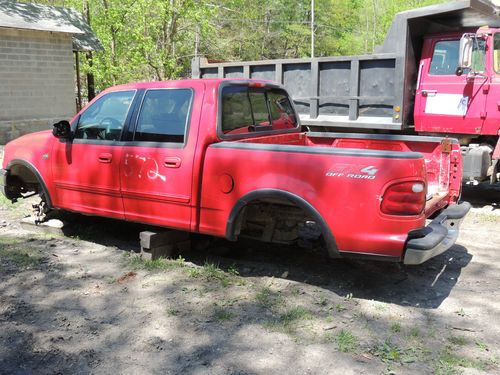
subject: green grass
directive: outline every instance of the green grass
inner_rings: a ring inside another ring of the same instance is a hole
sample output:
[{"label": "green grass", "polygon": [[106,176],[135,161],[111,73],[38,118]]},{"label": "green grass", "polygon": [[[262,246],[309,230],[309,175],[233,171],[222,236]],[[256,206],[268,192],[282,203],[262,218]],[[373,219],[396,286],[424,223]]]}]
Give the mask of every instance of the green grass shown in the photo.
[{"label": "green grass", "polygon": [[401,324],[399,323],[393,323],[390,328],[393,333],[397,333],[401,332]]},{"label": "green grass", "polygon": [[21,269],[27,269],[34,268],[40,265],[44,258],[44,254],[39,250],[27,246],[24,242],[16,238],[5,236],[0,237],[0,262],[12,264]]},{"label": "green grass", "polygon": [[359,346],[359,342],[356,336],[353,335],[350,331],[346,330],[341,330],[335,337],[335,341],[337,344],[339,351],[344,352],[352,352],[356,351]]},{"label": "green grass", "polygon": [[197,278],[203,278],[208,280],[212,280],[219,281],[223,287],[227,287],[235,283],[241,286],[243,283],[237,275],[237,271],[233,270],[226,272],[224,270],[220,269],[218,265],[207,261],[202,267],[194,267],[186,268],[186,272],[190,277]]},{"label": "green grass", "polygon": [[387,340],[378,344],[377,344],[373,350],[373,354],[378,357],[385,362],[400,362],[405,352],[395,344],[390,341],[391,340]]},{"label": "green grass", "polygon": [[278,293],[274,292],[268,287],[263,287],[261,288],[260,288],[256,295],[256,298],[259,304],[264,307],[268,309],[271,309],[282,302],[282,296]]},{"label": "green grass", "polygon": [[280,314],[274,319],[271,320],[264,323],[264,326],[269,329],[275,331],[288,333],[290,334],[294,332],[296,327],[296,324],[303,321],[312,319],[312,315],[310,311],[302,307],[298,306],[287,310]]},{"label": "green grass", "polygon": [[463,368],[473,368],[485,371],[487,368],[487,364],[483,361],[476,359],[472,359],[457,355],[451,352],[451,347],[446,347],[440,354],[435,363],[435,375],[455,375],[463,373]]},{"label": "green grass", "polygon": [[232,313],[225,308],[221,306],[216,306],[214,313],[214,317],[219,323],[231,320],[234,316]]},{"label": "green grass", "polygon": [[467,338],[463,336],[450,336],[449,338],[448,336],[448,341],[452,344],[458,346],[463,346],[467,344],[468,342]]},{"label": "green grass", "polygon": [[159,258],[154,260],[148,259],[143,258],[138,255],[132,255],[128,254],[128,264],[132,269],[137,270],[146,270],[151,272],[185,267],[185,260],[181,257],[175,259],[171,259]]}]

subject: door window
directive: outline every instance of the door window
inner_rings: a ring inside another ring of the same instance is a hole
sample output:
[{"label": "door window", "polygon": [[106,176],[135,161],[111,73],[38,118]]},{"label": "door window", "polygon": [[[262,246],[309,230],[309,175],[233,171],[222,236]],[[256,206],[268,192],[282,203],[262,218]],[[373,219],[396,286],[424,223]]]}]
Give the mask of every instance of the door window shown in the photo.
[{"label": "door window", "polygon": [[494,39],[493,58],[493,63],[494,69],[496,73],[500,73],[500,33],[495,33],[494,35]]},{"label": "door window", "polygon": [[221,126],[223,134],[242,134],[255,131],[260,131],[297,128],[298,124],[294,109],[287,94],[284,90],[276,88],[257,88],[240,85],[225,86],[222,91]]},{"label": "door window", "polygon": [[134,141],[159,142],[165,142],[184,143],[185,137],[190,111],[192,96],[192,89],[159,89],[157,90],[148,90],[144,97],[140,112],[134,137]]},{"label": "door window", "polygon": [[[449,40],[447,41],[438,41],[435,45],[429,72],[430,75],[454,75],[458,66],[459,58],[460,40]],[[472,70],[475,72],[481,73],[485,71],[485,51],[486,43],[484,39],[476,38],[473,44],[472,57]],[[465,69],[464,73],[468,73],[470,69]]]},{"label": "door window", "polygon": [[126,118],[135,93],[135,91],[129,91],[111,92],[101,97],[86,109],[80,116],[74,138],[80,139],[105,140],[114,141],[120,140],[121,135]]},{"label": "door window", "polygon": [[428,72],[432,75],[454,75],[457,67],[458,67],[459,55],[459,48],[460,40],[451,40],[449,41],[440,41],[435,44],[434,51],[431,62],[430,71]]}]

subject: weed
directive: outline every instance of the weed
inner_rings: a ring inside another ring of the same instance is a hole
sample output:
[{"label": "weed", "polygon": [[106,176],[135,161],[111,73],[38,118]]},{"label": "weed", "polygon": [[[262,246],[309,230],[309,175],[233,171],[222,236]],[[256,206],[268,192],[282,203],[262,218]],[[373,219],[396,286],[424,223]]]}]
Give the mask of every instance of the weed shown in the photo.
[{"label": "weed", "polygon": [[230,266],[227,271],[228,273],[234,276],[238,276],[239,274],[239,272],[234,264]]},{"label": "weed", "polygon": [[313,319],[312,318],[311,312],[300,306],[288,310],[281,314],[275,319],[264,324],[267,328],[276,331],[284,332],[290,334],[294,332],[295,324],[300,321]]},{"label": "weed", "polygon": [[220,306],[218,306],[215,308],[214,317],[218,322],[222,322],[230,320],[233,318],[233,314],[229,311]]},{"label": "weed", "polygon": [[187,272],[189,276],[194,278],[198,278],[202,277],[208,280],[217,280],[221,283],[223,287],[227,287],[231,285],[235,280],[236,276],[233,274],[229,274],[225,272],[221,269],[215,264],[207,261],[201,268],[188,268],[186,272]]},{"label": "weed", "polygon": [[9,237],[2,237],[0,240],[0,260],[2,260],[13,264],[22,269],[29,269],[38,266],[43,261],[44,257],[43,253],[41,251],[22,245],[21,241],[17,239]]},{"label": "weed", "polygon": [[382,361],[387,362],[399,362],[401,359],[404,352],[403,350],[389,340],[387,340],[375,346],[373,350],[373,354],[379,357]]},{"label": "weed", "polygon": [[458,315],[462,317],[465,317],[469,315],[464,311],[464,310],[462,307],[461,309],[455,312]]},{"label": "weed", "polygon": [[337,312],[341,312],[347,309],[347,307],[345,305],[341,304],[337,304],[336,303],[335,308]]},{"label": "weed", "polygon": [[358,340],[350,331],[346,330],[342,330],[335,336],[335,340],[338,346],[339,351],[344,352],[353,352],[358,348],[359,344]]},{"label": "weed", "polygon": [[487,345],[483,342],[479,340],[478,339],[475,343],[478,348],[483,351],[489,351],[489,349]]},{"label": "weed", "polygon": [[264,307],[268,309],[270,309],[274,307],[282,302],[282,297],[279,293],[275,292],[274,292],[268,287],[262,287],[258,292],[256,296],[257,301]]},{"label": "weed", "polygon": [[448,341],[452,344],[458,346],[463,346],[467,344],[468,342],[467,338],[463,336],[450,336],[449,338],[448,336]]},{"label": "weed", "polygon": [[399,323],[393,323],[390,328],[393,333],[397,333],[401,332],[401,324]]},{"label": "weed", "polygon": [[414,338],[419,338],[420,336],[420,330],[419,332],[418,328],[414,327],[410,329],[409,333],[409,337]]},{"label": "weed", "polygon": [[173,308],[169,308],[167,311],[167,315],[170,316],[177,316],[179,314],[179,310]]},{"label": "weed", "polygon": [[149,271],[157,271],[177,268],[181,268],[185,266],[185,260],[181,257],[173,260],[169,259],[162,258],[154,259],[145,259],[138,255],[132,255],[125,255],[128,259],[129,266],[135,270],[142,269]]},{"label": "weed", "polygon": [[348,293],[344,298],[345,301],[349,301],[353,299],[353,295],[352,293]]},{"label": "weed", "polygon": [[435,364],[435,375],[452,375],[459,374],[462,372],[460,368],[475,368],[481,370],[486,370],[486,363],[480,360],[475,359],[471,359],[464,357],[460,357],[452,353],[450,347],[446,347],[440,354]]}]

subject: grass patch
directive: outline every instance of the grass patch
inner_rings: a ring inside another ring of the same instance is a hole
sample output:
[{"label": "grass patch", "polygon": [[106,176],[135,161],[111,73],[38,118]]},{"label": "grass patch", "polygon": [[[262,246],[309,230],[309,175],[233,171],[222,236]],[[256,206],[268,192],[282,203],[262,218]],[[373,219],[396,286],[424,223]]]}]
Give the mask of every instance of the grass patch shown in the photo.
[{"label": "grass patch", "polygon": [[132,256],[129,253],[127,256],[129,257],[128,262],[129,266],[135,270],[159,271],[164,270],[179,268],[185,267],[185,260],[181,257],[174,259],[168,259],[162,258],[154,259],[145,259],[138,255]]},{"label": "grass patch", "polygon": [[463,336],[450,336],[449,338],[448,336],[448,341],[452,344],[458,346],[463,346],[467,344],[468,342],[467,338]]},{"label": "grass patch", "polygon": [[234,316],[232,313],[223,307],[219,306],[216,306],[214,313],[214,317],[219,323],[231,320]]},{"label": "grass patch", "polygon": [[20,239],[4,236],[0,238],[0,261],[3,262],[12,264],[21,269],[27,269],[34,268],[40,265],[44,258],[44,254],[39,250],[26,246]]},{"label": "grass patch", "polygon": [[167,315],[170,316],[178,316],[179,314],[179,310],[173,308],[169,308],[168,310],[167,308]]},{"label": "grass patch", "polygon": [[384,342],[377,344],[373,350],[373,354],[378,357],[384,362],[400,362],[405,352],[395,344],[388,340],[384,341]]},{"label": "grass patch", "polygon": [[483,342],[479,340],[476,340],[475,343],[478,348],[482,351],[489,351],[489,349],[486,343]]},{"label": "grass patch", "polygon": [[418,328],[414,327],[412,328],[411,328],[408,334],[409,337],[415,339],[420,338],[421,334]]},{"label": "grass patch", "polygon": [[274,292],[268,287],[261,287],[257,293],[256,298],[259,303],[259,304],[268,309],[271,309],[275,307],[283,302],[283,299],[280,293],[276,292]]},{"label": "grass patch", "polygon": [[440,354],[435,364],[435,375],[452,375],[461,374],[463,368],[473,368],[485,371],[487,368],[487,364],[483,361],[480,360],[467,358],[462,356],[458,356],[451,352],[451,347],[446,347]]},{"label": "grass patch", "polygon": [[243,285],[242,281],[240,282],[237,271],[234,269],[230,269],[229,273],[219,268],[219,266],[213,263],[207,261],[202,267],[186,268],[186,272],[190,277],[197,278],[204,278],[208,280],[215,280],[220,282],[223,287],[227,287],[235,283],[239,285]]},{"label": "grass patch", "polygon": [[299,322],[312,319],[312,314],[308,310],[304,308],[299,306],[299,307],[292,308],[284,312],[274,319],[265,323],[264,326],[271,330],[288,333],[292,333],[295,331],[296,325]]},{"label": "grass patch", "polygon": [[335,337],[335,341],[337,344],[339,351],[344,352],[352,352],[356,351],[359,345],[359,341],[356,336],[353,335],[350,331],[346,330],[341,330]]},{"label": "grass patch", "polygon": [[393,333],[397,333],[401,332],[401,324],[399,323],[393,323],[390,328],[390,329]]}]

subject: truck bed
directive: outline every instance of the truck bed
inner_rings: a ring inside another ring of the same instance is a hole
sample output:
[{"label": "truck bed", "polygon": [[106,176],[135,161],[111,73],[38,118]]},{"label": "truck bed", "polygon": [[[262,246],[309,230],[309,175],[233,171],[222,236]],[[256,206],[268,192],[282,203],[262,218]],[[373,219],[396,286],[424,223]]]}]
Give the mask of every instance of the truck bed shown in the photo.
[{"label": "truck bed", "polygon": [[[322,133],[292,133],[216,143],[209,147],[206,155],[199,231],[214,234],[218,227],[217,223],[231,221],[229,211],[245,193],[264,188],[271,190],[292,191],[305,198],[327,222],[335,239],[335,245],[341,253],[366,253],[401,258],[409,231],[425,227],[425,220],[451,203],[457,201],[460,191],[460,149],[457,141],[433,137]],[[379,211],[383,191],[390,183],[401,181],[427,181],[428,196],[425,210],[417,217],[384,215]],[[220,184],[220,176],[231,176],[235,188],[229,193],[221,194],[208,187]],[[264,165],[268,166],[265,173],[260,169]]]}]

